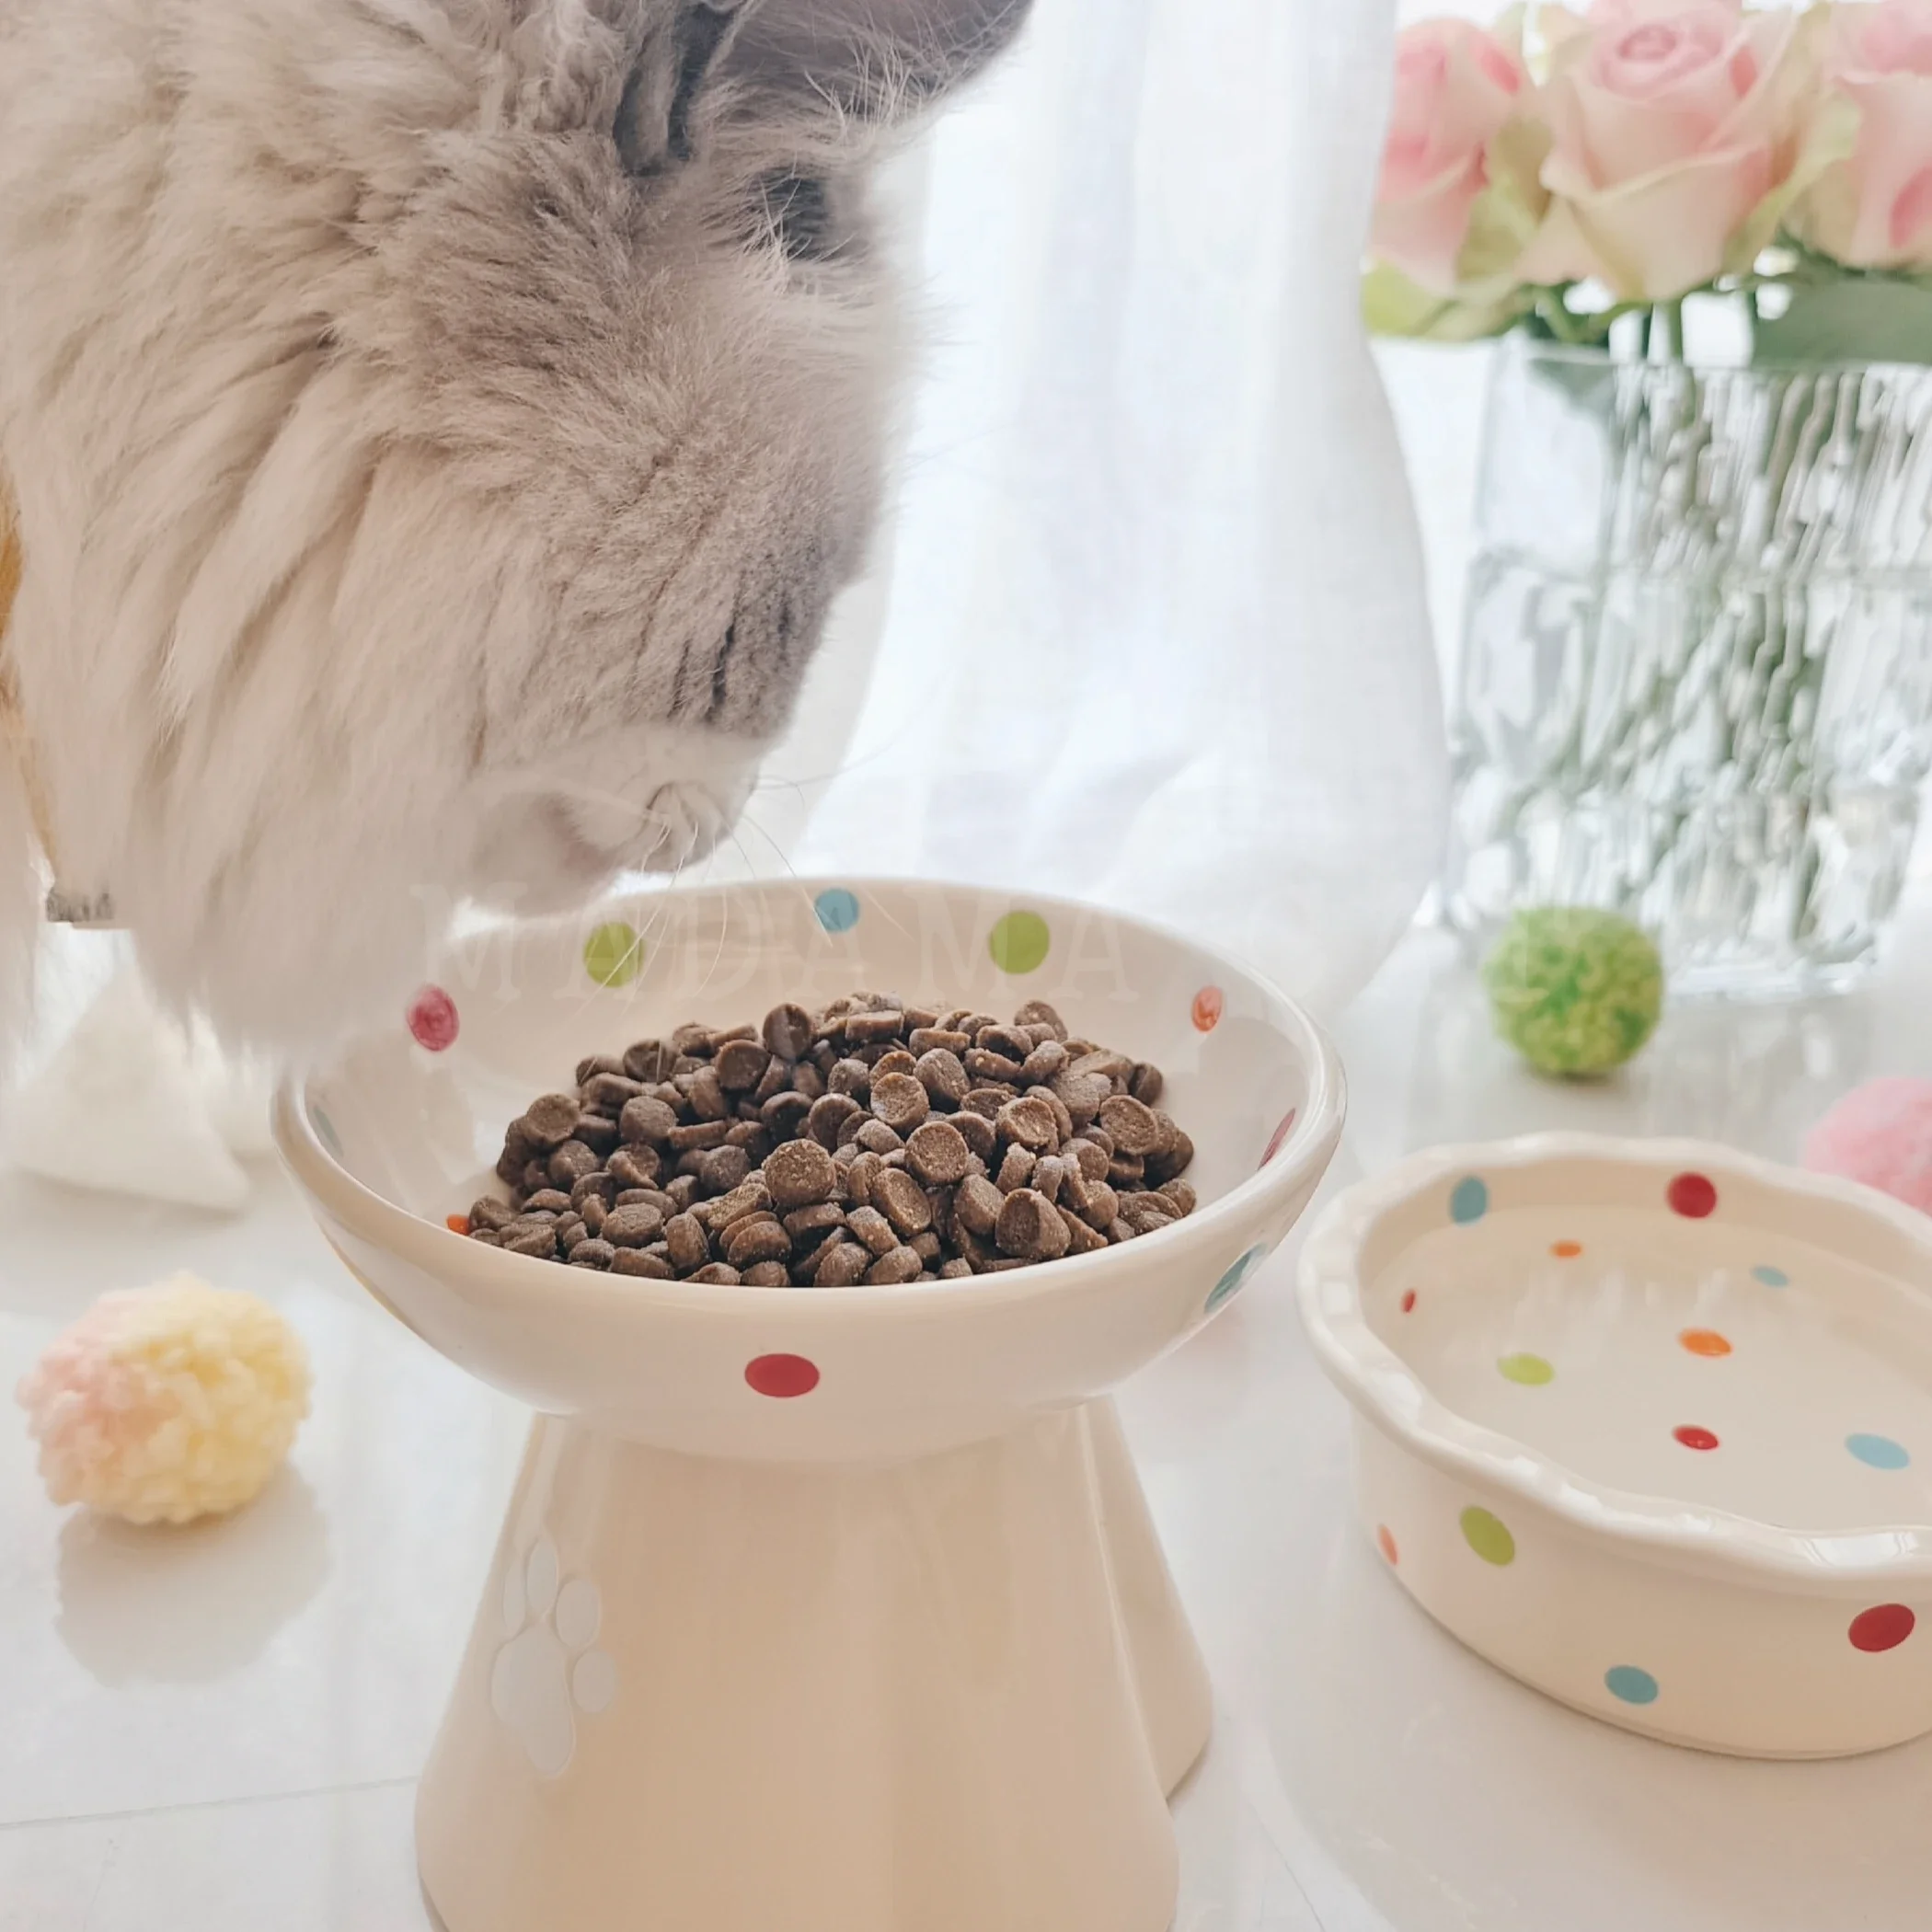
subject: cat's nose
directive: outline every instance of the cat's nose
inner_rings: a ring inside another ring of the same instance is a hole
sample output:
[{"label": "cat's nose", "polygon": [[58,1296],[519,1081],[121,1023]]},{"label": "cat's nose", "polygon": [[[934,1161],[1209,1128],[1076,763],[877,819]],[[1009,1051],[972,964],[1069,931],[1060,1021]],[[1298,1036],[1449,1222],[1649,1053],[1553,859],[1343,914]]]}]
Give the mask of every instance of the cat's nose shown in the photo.
[{"label": "cat's nose", "polygon": [[660,787],[641,810],[641,831],[621,863],[631,868],[650,872],[674,872],[707,857],[728,833],[742,807],[745,792],[740,789],[732,797],[721,797],[709,787],[676,782]]}]

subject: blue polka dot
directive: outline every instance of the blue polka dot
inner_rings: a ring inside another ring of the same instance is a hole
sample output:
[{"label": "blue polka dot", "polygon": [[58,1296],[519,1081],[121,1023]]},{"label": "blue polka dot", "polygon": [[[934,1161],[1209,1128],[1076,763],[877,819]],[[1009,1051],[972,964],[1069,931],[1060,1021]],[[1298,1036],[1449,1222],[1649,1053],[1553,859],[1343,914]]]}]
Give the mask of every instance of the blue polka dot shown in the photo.
[{"label": "blue polka dot", "polygon": [[1604,1683],[1611,1694],[1621,1701],[1635,1706],[1647,1706],[1655,1702],[1661,1694],[1658,1681],[1648,1672],[1633,1666],[1622,1665],[1611,1668],[1605,1674]]},{"label": "blue polka dot", "polygon": [[1782,1288],[1789,1285],[1789,1277],[1787,1272],[1774,1266],[1761,1265],[1752,1269],[1753,1277],[1762,1284],[1775,1288]]},{"label": "blue polka dot", "polygon": [[1212,1316],[1244,1287],[1253,1273],[1266,1258],[1269,1249],[1258,1245],[1247,1252],[1227,1271],[1211,1294],[1206,1304],[1205,1314]]},{"label": "blue polka dot", "polygon": [[1489,1189],[1480,1178],[1470,1176],[1458,1182],[1450,1197],[1450,1214],[1457,1225],[1470,1225],[1482,1219],[1488,1211],[1489,1203]]},{"label": "blue polka dot", "polygon": [[317,1105],[311,1103],[310,1118],[317,1136],[332,1157],[339,1161],[342,1159],[342,1148],[335,1128],[328,1114]]},{"label": "blue polka dot", "polygon": [[828,934],[840,935],[848,932],[857,925],[860,915],[859,903],[856,895],[846,889],[834,888],[822,892],[815,901],[815,913],[822,926]]},{"label": "blue polka dot", "polygon": [[1845,1446],[1855,1458],[1876,1469],[1886,1471],[1899,1471],[1910,1466],[1911,1455],[1904,1446],[1891,1438],[1870,1433],[1855,1433],[1846,1438]]}]

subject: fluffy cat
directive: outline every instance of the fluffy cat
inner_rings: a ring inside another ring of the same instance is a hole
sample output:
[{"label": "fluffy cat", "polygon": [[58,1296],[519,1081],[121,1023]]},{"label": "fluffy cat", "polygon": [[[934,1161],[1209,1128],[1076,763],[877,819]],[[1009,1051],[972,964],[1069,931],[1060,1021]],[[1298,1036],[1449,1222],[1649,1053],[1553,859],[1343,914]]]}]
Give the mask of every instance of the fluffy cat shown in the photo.
[{"label": "fluffy cat", "polygon": [[[6,652],[70,890],[108,893],[164,996],[207,1012],[228,1038],[299,1050],[398,1004],[422,972],[427,920],[466,897],[535,910],[586,898],[620,868],[670,868],[707,847],[741,808],[760,754],[784,725],[833,596],[858,568],[873,516],[903,334],[890,276],[870,239],[866,179],[891,132],[999,50],[1029,0],[5,0],[0,6],[0,467],[17,504],[25,563]],[[17,795],[0,811],[4,921],[24,942],[35,922],[31,833]]]}]

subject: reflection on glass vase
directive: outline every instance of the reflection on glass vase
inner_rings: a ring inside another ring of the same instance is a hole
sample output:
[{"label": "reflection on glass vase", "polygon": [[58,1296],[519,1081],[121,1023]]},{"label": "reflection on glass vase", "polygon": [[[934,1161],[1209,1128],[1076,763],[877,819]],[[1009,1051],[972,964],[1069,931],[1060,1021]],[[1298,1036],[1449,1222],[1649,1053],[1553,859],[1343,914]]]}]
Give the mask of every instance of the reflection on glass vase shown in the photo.
[{"label": "reflection on glass vase", "polygon": [[1677,989],[1779,996],[1846,983],[1870,962],[1901,894],[1932,750],[1932,369],[1851,365],[1719,368],[1636,362],[1518,339],[1500,355],[1491,391],[1452,741],[1455,790],[1445,903],[1449,918],[1480,948],[1512,910],[1527,904],[1590,904],[1623,910],[1658,937]]}]

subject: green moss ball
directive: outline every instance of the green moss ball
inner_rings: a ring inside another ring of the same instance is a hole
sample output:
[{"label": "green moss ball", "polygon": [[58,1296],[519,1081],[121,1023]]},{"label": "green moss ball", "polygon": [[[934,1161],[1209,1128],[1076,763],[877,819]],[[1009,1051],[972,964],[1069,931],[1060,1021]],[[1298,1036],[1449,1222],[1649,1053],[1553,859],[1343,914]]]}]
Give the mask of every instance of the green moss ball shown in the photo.
[{"label": "green moss ball", "polygon": [[1651,1038],[1662,1014],[1663,972],[1656,947],[1637,926],[1615,914],[1584,908],[1553,907],[1522,910],[1512,918],[1486,960],[1483,975],[1499,1034],[1536,1069],[1554,1075],[1586,1076],[1604,1074],[1630,1060]]}]

